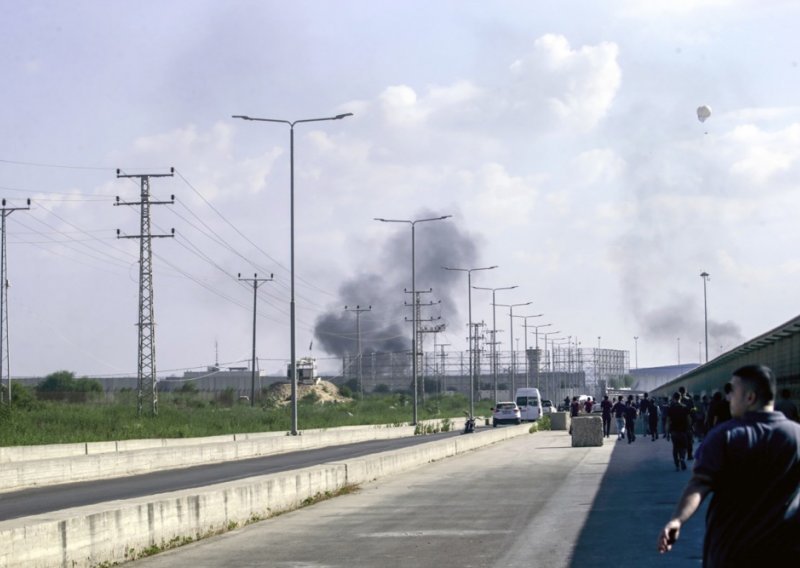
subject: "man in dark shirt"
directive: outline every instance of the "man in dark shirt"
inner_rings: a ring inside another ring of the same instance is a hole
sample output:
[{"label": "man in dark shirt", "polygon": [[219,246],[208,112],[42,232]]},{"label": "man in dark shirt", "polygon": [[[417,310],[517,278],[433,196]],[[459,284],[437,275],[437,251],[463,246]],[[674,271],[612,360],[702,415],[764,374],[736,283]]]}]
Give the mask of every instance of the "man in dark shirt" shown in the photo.
[{"label": "man in dark shirt", "polygon": [[800,558],[800,426],[772,409],[775,390],[775,377],[769,368],[759,365],[750,365],[734,371],[729,398],[732,419],[710,431],[699,449],[693,473],[670,520],[659,534],[657,549],[662,553],[669,551],[679,537],[681,527],[696,511],[708,493],[713,493],[706,520],[706,533],[704,543],[704,567],[779,566],[790,564]]},{"label": "man in dark shirt", "polygon": [[623,396],[619,395],[616,403],[612,407],[612,411],[614,414],[616,422],[618,438],[618,441],[624,439],[625,433],[625,422],[624,418],[625,410],[625,405],[623,401]]},{"label": "man in dark shirt", "polygon": [[636,439],[635,432],[635,424],[638,413],[638,411],[631,400],[628,400],[624,411],[625,423],[625,427],[628,443],[632,443]]},{"label": "man in dark shirt", "polygon": [[[682,386],[677,390],[680,394],[680,403],[689,408],[690,424],[694,413],[695,407],[693,397],[686,392],[686,388]],[[688,456],[687,459],[691,461],[695,458],[693,457],[694,441],[691,428],[688,433],[687,442],[687,452]]]},{"label": "man in dark shirt", "polygon": [[712,395],[712,399],[709,408],[707,419],[708,423],[707,430],[711,430],[714,427],[730,419],[730,410],[728,401],[723,396],[721,392],[717,391]]},{"label": "man in dark shirt", "polygon": [[611,415],[613,403],[609,399],[608,395],[604,395],[604,397],[600,404],[602,412],[602,418],[604,435],[607,439],[610,435]]},{"label": "man in dark shirt", "polygon": [[667,411],[667,427],[673,447],[672,453],[676,471],[685,470],[688,445],[688,440],[690,435],[690,413],[689,408],[682,403],[680,392],[673,393],[673,400]]}]

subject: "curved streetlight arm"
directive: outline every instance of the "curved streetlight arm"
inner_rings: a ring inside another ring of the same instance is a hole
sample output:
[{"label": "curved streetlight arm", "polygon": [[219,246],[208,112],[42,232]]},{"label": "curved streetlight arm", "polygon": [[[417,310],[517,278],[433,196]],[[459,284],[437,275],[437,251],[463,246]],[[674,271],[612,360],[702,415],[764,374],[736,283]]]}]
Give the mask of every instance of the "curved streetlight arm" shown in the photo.
[{"label": "curved streetlight arm", "polygon": [[372,218],[375,220],[380,222],[393,223],[404,223],[414,225],[417,223],[432,221],[442,220],[447,219],[452,217],[452,215],[445,215],[440,217],[411,220],[401,219]]},{"label": "curved streetlight arm", "polygon": [[473,289],[478,290],[483,290],[490,291],[494,292],[504,290],[509,290],[518,288],[518,284],[513,286],[503,287],[492,288],[486,287],[472,286]]},{"label": "curved streetlight arm", "polygon": [[489,270],[494,269],[499,267],[495,264],[494,266],[484,267],[472,268],[466,269],[468,268],[458,268],[442,266],[441,268],[445,270],[466,272],[470,273],[474,271],[485,270]]},{"label": "curved streetlight arm", "polygon": [[294,127],[295,124],[322,121],[339,120],[353,115],[353,113],[345,113],[330,117],[307,119],[303,119],[292,121],[281,119],[276,119],[252,117],[245,115],[232,115],[232,118],[237,118],[252,121],[258,121],[280,123],[288,124],[290,127]]}]

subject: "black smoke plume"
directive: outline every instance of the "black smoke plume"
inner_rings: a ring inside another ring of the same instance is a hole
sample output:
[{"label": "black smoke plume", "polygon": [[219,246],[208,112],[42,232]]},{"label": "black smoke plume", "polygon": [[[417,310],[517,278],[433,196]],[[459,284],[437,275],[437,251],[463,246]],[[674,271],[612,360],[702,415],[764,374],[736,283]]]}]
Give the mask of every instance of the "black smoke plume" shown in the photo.
[{"label": "black smoke plume", "polygon": [[[330,306],[327,312],[318,318],[315,325],[315,337],[322,349],[331,355],[340,356],[357,354],[356,314],[344,311],[344,306],[364,308],[371,305],[372,310],[360,314],[361,344],[362,353],[391,353],[411,350],[411,322],[412,317],[411,278],[411,225],[397,223],[397,232],[381,246],[376,248],[374,259],[378,259],[380,267],[375,271],[359,273],[340,286],[338,303]],[[458,304],[467,296],[467,281],[465,273],[442,270],[442,266],[465,268],[472,267],[476,261],[477,247],[473,237],[460,229],[452,219],[417,224],[415,231],[416,291],[433,289],[431,293],[420,294],[421,319],[442,317],[429,325],[445,323],[450,331],[466,334],[466,330],[451,330],[449,322],[458,322]],[[420,219],[436,217],[437,213],[421,212],[415,218]],[[430,302],[437,302],[432,306],[423,306]]]}]

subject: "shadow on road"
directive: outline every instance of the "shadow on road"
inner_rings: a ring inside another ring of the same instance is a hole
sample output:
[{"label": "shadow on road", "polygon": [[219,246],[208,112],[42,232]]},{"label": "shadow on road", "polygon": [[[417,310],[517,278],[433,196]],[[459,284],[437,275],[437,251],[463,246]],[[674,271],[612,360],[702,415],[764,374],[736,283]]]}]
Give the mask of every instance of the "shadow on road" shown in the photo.
[{"label": "shadow on road", "polygon": [[657,536],[671,514],[689,476],[690,471],[676,472],[672,461],[671,444],[662,438],[652,442],[649,437],[638,436],[633,444],[616,440],[615,434],[604,442],[616,445],[611,454],[610,462],[575,548],[571,566],[634,566],[644,568],[652,566],[685,567],[702,565],[702,544],[706,503],[682,529],[680,538],[671,552],[661,556],[656,550]]}]

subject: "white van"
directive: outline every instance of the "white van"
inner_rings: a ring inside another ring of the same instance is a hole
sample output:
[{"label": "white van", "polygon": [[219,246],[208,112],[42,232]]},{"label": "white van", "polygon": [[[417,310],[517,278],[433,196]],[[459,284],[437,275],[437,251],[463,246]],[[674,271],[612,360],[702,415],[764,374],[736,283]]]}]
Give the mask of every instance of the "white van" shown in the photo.
[{"label": "white van", "polygon": [[515,401],[520,410],[521,416],[521,420],[526,421],[537,421],[542,415],[543,411],[540,393],[537,388],[519,388],[516,392]]}]

